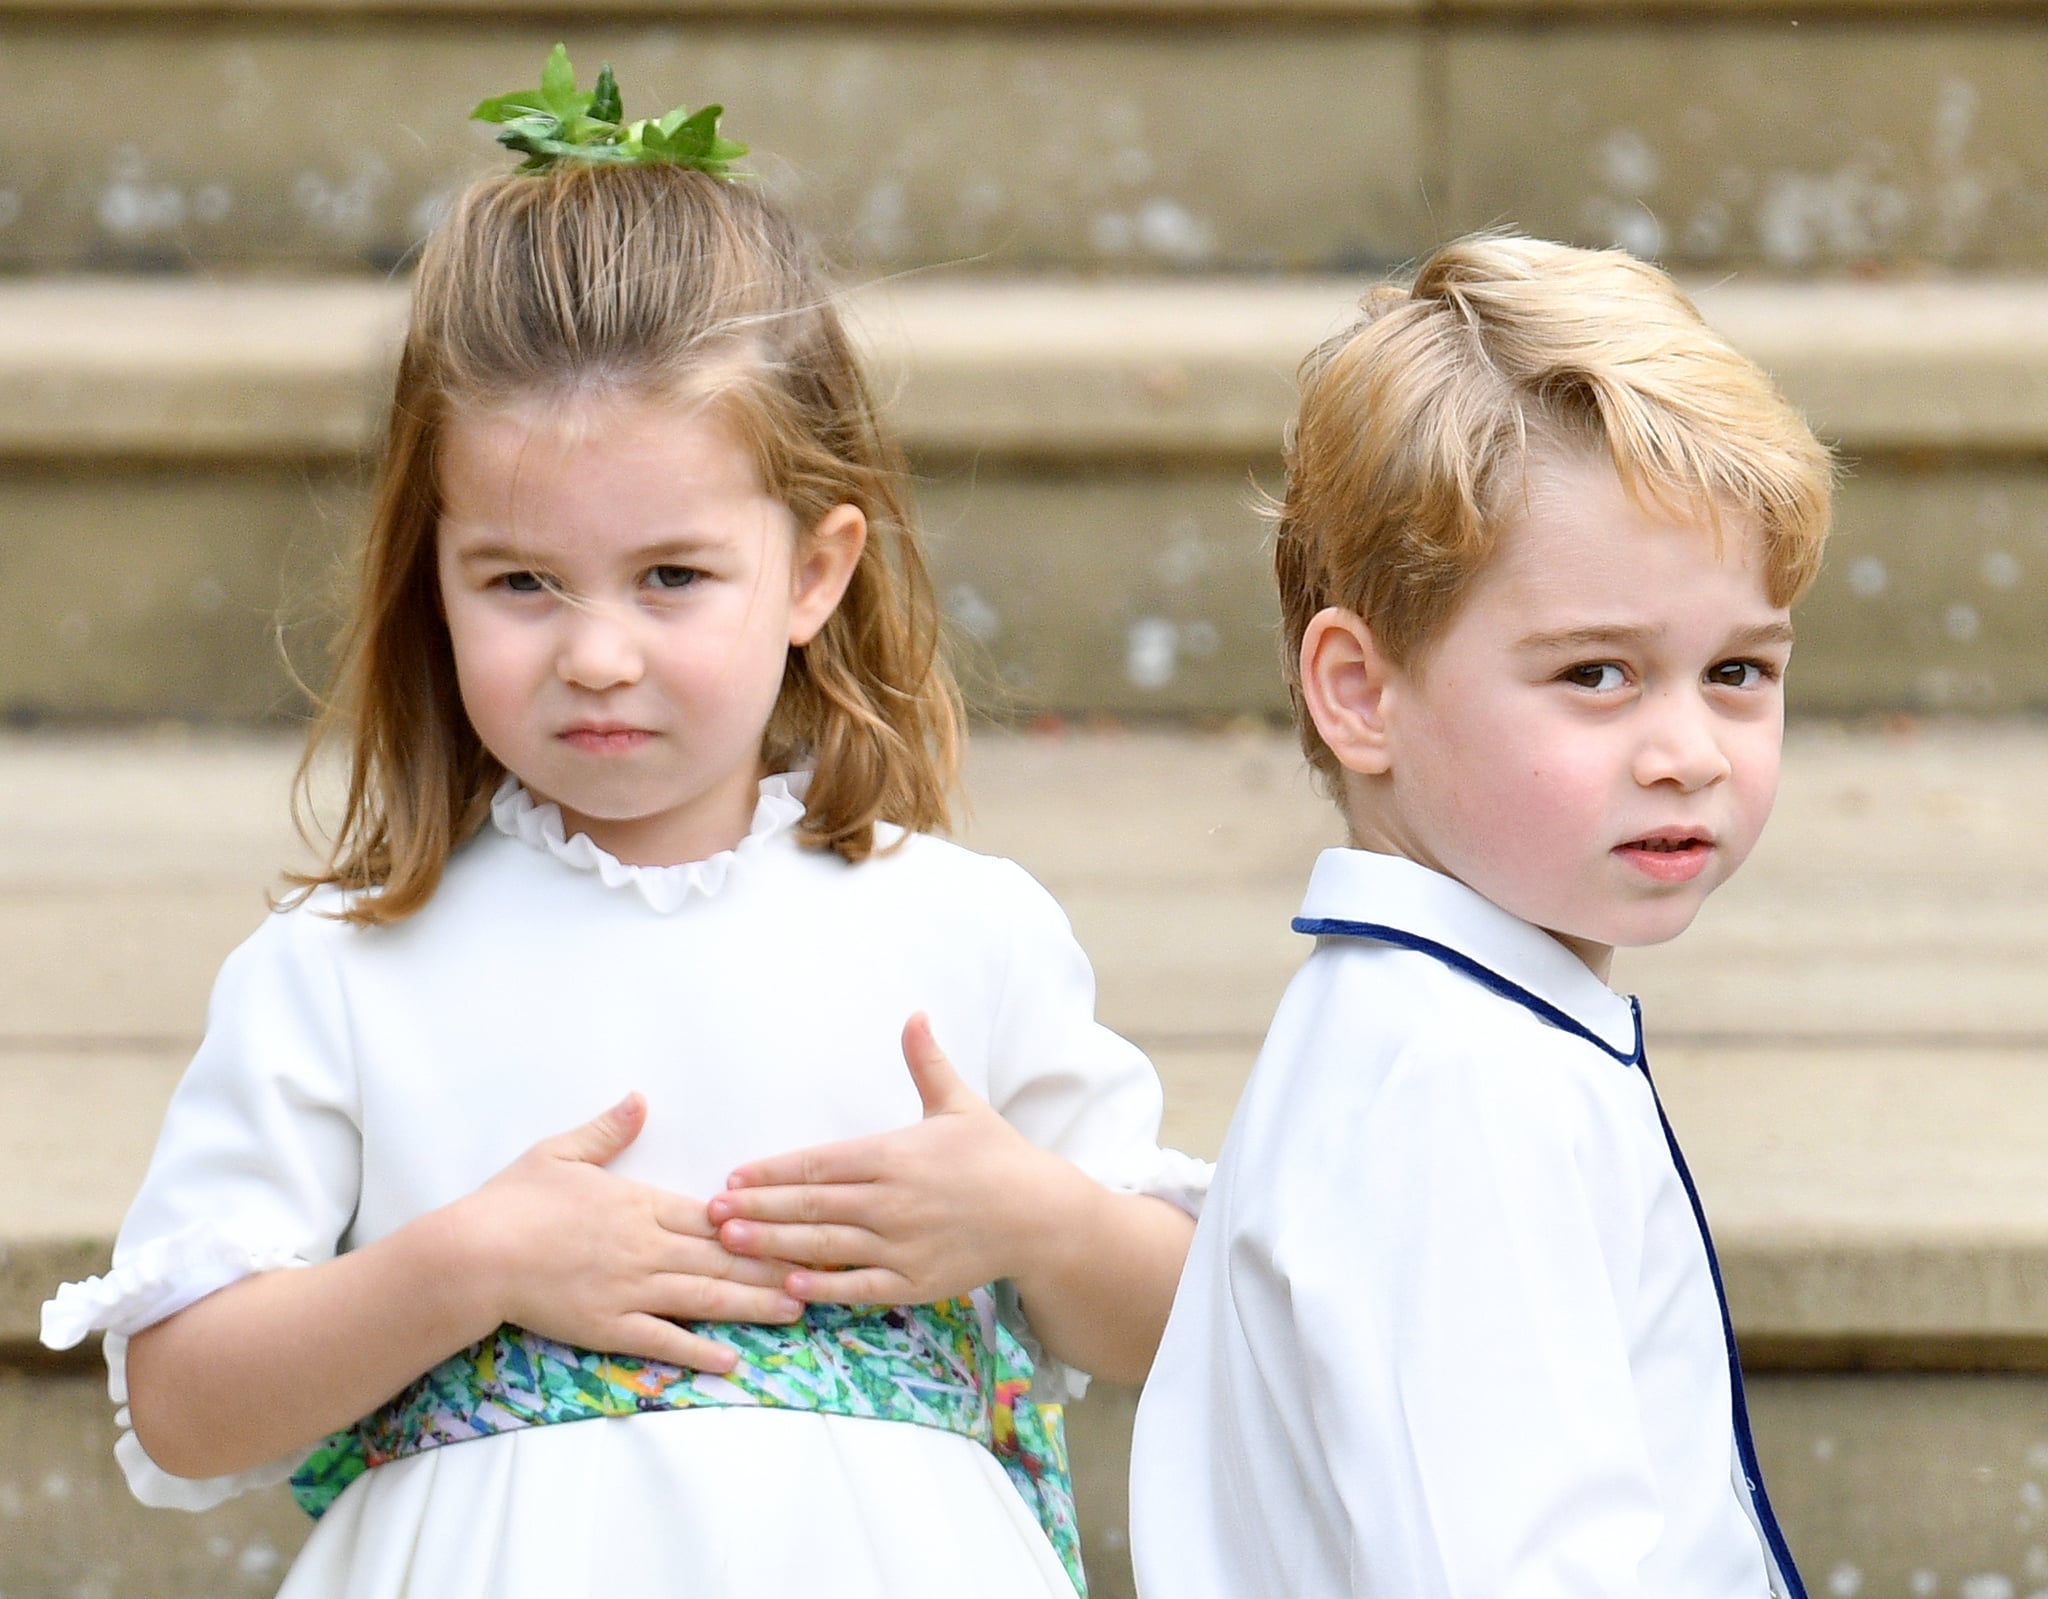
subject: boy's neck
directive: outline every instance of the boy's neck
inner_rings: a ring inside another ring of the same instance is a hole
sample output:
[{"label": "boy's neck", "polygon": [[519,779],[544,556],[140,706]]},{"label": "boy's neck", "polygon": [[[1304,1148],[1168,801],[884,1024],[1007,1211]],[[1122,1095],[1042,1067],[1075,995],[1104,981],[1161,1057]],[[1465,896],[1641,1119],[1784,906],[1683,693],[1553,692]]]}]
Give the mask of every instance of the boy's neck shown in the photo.
[{"label": "boy's neck", "polygon": [[[1342,809],[1351,848],[1408,860],[1466,886],[1512,916],[1517,913],[1492,898],[1482,886],[1469,882],[1436,858],[1417,840],[1407,835],[1378,781],[1347,772]],[[1538,927],[1582,961],[1601,983],[1609,982],[1614,947]]]}]

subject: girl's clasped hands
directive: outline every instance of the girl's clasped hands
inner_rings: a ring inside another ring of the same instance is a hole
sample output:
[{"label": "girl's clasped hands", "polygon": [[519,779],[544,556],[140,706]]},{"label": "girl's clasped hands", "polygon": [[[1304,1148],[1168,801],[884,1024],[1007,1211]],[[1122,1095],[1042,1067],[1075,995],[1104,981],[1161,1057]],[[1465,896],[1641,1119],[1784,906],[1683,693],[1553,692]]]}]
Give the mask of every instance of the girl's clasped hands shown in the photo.
[{"label": "girl's clasped hands", "polygon": [[728,1372],[739,1362],[736,1350],[690,1330],[690,1321],[784,1324],[799,1319],[807,1304],[910,1304],[943,1301],[1008,1278],[1028,1305],[1034,1284],[1056,1285],[1069,1226],[1084,1226],[1087,1206],[1109,1195],[1068,1162],[1031,1143],[958,1077],[920,1012],[903,1029],[903,1054],[925,1114],[917,1123],[878,1135],[774,1155],[739,1167],[709,1204],[603,1171],[646,1127],[651,1109],[637,1092],[584,1125],[539,1143],[456,1207],[471,1238],[476,1278],[504,1309],[504,1320],[562,1342],[713,1372]]}]

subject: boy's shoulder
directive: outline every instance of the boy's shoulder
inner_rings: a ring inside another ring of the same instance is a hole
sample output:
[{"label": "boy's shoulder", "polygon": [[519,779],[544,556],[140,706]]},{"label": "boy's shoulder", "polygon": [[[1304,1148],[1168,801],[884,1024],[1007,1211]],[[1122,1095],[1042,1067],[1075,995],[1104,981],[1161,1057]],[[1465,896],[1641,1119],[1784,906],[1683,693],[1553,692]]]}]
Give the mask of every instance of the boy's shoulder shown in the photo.
[{"label": "boy's shoulder", "polygon": [[1667,1174],[1660,1122],[1647,1080],[1636,1065],[1426,950],[1390,940],[1326,932],[1283,1000],[1242,1097],[1225,1148],[1219,1192],[1233,1227],[1282,1249],[1315,1249],[1354,1232],[1348,1217],[1374,1237],[1400,1234],[1398,1217],[1429,1194],[1499,1193],[1516,1205],[1542,1206],[1569,1194],[1589,1195],[1622,1233],[1648,1211]]},{"label": "boy's shoulder", "polygon": [[1552,937],[1512,917],[1449,878],[1402,859],[1353,850],[1332,850],[1320,858],[1296,928],[1318,940],[1277,1011],[1256,1076],[1271,1083],[1276,1100],[1349,1106],[1359,1114],[1385,1110],[1392,1097],[1432,1096],[1484,1103],[1490,1115],[1525,1115],[1546,1123],[1618,1116],[1640,1123],[1649,1107],[1634,1009]]},{"label": "boy's shoulder", "polygon": [[1493,1104],[1532,1107],[1561,1099],[1595,1101],[1633,1099],[1641,1077],[1629,1060],[1432,955],[1394,943],[1350,939],[1324,942],[1304,967],[1275,1018],[1262,1060],[1290,1061],[1303,1088],[1328,1077],[1381,1092],[1392,1086],[1483,1096]]},{"label": "boy's shoulder", "polygon": [[1394,1030],[1448,1038],[1495,1030],[1552,1029],[1625,1065],[1640,1056],[1640,1027],[1633,1002],[1610,988],[1558,938],[1522,920],[1444,873],[1400,857],[1355,849],[1330,849],[1319,856],[1294,929],[1318,941],[1306,968],[1337,1003],[1354,990],[1369,992]]}]

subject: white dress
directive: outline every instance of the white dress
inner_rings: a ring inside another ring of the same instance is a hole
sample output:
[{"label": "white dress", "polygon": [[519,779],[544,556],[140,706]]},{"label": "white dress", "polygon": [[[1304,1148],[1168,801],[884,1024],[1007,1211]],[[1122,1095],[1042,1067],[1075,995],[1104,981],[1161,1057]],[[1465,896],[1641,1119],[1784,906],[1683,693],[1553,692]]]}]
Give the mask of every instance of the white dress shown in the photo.
[{"label": "white dress", "polygon": [[[248,1273],[329,1259],[472,1191],[538,1140],[577,1125],[637,1088],[650,1102],[645,1130],[612,1169],[701,1199],[745,1159],[910,1124],[921,1111],[899,1051],[903,1020],[923,1008],[955,1068],[1021,1131],[1112,1186],[1197,1207],[1207,1168],[1157,1147],[1160,1085],[1144,1055],[1093,1020],[1093,974],[1054,901],[1017,866],[920,835],[858,866],[796,844],[802,778],[765,780],[750,833],[732,852],[681,867],[622,866],[508,781],[482,834],[458,851],[430,905],[396,928],[364,930],[335,921],[330,891],[269,919],[223,966],[201,1047],[171,1103],[154,1157],[104,1278],[65,1287],[45,1309],[44,1341],[63,1348],[104,1327],[113,1398],[124,1402],[127,1337]],[[788,1411],[697,1409],[542,1426],[433,1449],[374,1469],[350,1486],[319,1523],[281,1590],[286,1599],[494,1599],[766,1594],[816,1585],[843,1596],[1072,1596],[1051,1544],[991,1453],[962,1436],[902,1423]],[[143,1502],[198,1510],[291,1473],[297,1457],[228,1479],[192,1481],[164,1474],[125,1429],[116,1453]],[[1041,1395],[1057,1401],[1067,1372],[1041,1364]]]}]

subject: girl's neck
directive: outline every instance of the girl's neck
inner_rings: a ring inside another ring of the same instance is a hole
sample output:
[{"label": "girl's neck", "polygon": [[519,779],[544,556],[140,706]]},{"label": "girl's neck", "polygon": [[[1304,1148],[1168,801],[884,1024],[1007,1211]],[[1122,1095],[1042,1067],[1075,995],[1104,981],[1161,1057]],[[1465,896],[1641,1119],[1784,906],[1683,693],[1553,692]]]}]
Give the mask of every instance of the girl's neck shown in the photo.
[{"label": "girl's neck", "polygon": [[528,791],[537,803],[555,803],[561,813],[565,837],[580,834],[624,865],[657,868],[695,863],[734,849],[751,832],[764,771],[757,770],[698,797],[688,804],[645,813],[605,816],[588,814],[565,807],[529,784]]}]

